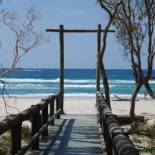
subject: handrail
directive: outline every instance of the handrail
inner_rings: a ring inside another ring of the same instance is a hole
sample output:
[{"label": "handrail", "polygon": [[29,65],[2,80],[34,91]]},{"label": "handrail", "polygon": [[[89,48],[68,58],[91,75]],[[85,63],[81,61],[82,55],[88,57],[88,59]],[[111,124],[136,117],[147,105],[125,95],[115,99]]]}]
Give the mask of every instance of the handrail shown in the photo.
[{"label": "handrail", "polygon": [[108,155],[139,155],[139,151],[136,149],[134,145],[130,140],[127,133],[121,128],[118,122],[117,117],[117,116],[112,113],[110,108],[107,104],[104,98],[101,94],[97,92],[97,101],[98,119],[99,123],[101,128],[105,143],[106,149]]},{"label": "handrail", "polygon": [[[46,136],[48,135],[48,127],[49,125],[53,125],[54,123],[55,118],[59,119],[62,110],[60,104],[60,94],[57,95],[51,95],[47,98],[46,99],[42,99],[41,102],[36,105],[33,105],[29,108],[17,114],[7,116],[5,120],[0,121],[0,135],[6,132],[11,129],[11,153],[12,155],[16,154],[20,154],[20,155],[25,153],[30,149],[28,148],[32,147],[32,150],[38,150],[39,148],[39,135]],[[21,146],[21,130],[22,122],[27,120],[31,122],[31,139],[29,143],[26,146],[22,147]],[[56,108],[55,108],[54,104],[56,100]],[[56,109],[56,112],[54,112],[54,109]]]},{"label": "handrail", "polygon": [[28,151],[31,146],[37,139],[38,137],[39,139],[39,136],[43,134],[43,132],[47,129],[50,124],[56,117],[57,116],[61,113],[61,109],[59,109],[52,117],[46,124],[42,126],[38,132],[32,137],[30,142],[19,151],[18,151],[17,155],[22,155]]},{"label": "handrail", "polygon": [[[63,32],[72,33],[95,33],[99,31],[96,29],[63,29]],[[46,29],[46,32],[60,32],[60,29],[56,29],[52,28],[54,29],[51,28],[50,29]],[[107,30],[107,32],[115,32],[115,30]],[[103,29],[101,29],[101,32],[105,32],[105,30]]]}]

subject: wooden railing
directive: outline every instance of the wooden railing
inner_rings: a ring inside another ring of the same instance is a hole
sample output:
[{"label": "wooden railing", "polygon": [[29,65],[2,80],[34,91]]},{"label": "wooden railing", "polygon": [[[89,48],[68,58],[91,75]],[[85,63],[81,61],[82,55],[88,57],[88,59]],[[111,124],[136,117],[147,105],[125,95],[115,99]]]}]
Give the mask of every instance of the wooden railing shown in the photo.
[{"label": "wooden railing", "polygon": [[138,151],[130,140],[127,133],[121,128],[118,122],[117,116],[113,114],[112,113],[110,108],[107,104],[102,94],[97,93],[97,103],[98,115],[98,119],[101,129],[105,143],[106,149],[108,155],[139,155],[139,153]]},{"label": "wooden railing", "polygon": [[[50,96],[46,99],[42,99],[40,103],[36,105],[33,105],[28,109],[20,113],[13,115],[7,116],[7,118],[1,121],[0,122],[0,135],[8,131],[9,130],[11,130],[11,153],[12,155],[16,154],[20,155],[26,153],[30,148],[33,150],[39,150],[39,140],[41,135],[43,137],[48,135],[48,126],[50,125],[54,125],[54,122],[55,118],[59,119],[62,110],[60,104],[60,95],[58,94],[59,95],[54,95]],[[22,123],[25,121],[30,121],[31,123],[31,139],[28,144],[24,145],[26,146],[21,146],[21,129]],[[56,112],[55,110],[56,108]]]}]

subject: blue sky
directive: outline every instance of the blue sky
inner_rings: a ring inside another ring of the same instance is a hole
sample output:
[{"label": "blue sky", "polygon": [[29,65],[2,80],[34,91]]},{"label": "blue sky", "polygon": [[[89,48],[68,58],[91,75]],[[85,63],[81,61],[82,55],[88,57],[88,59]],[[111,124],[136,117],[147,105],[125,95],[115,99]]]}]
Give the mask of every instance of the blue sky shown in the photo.
[{"label": "blue sky", "polygon": [[[34,7],[39,11],[41,15],[40,19],[36,25],[36,28],[41,31],[43,31],[47,28],[58,28],[60,24],[64,24],[64,28],[79,28],[93,29],[97,28],[97,24],[102,24],[102,28],[106,24],[107,18],[104,12],[96,2],[96,0],[4,0],[0,7],[1,9],[4,8],[9,10],[16,11],[19,17],[23,18],[24,14],[29,7]],[[65,34],[65,68],[96,68],[96,34]],[[51,42],[47,44],[44,44],[34,49],[27,55],[26,55],[18,65],[18,67],[35,68],[59,68],[59,35],[55,33],[46,33],[46,35],[51,35]],[[121,53],[120,48],[115,38],[115,34],[109,34],[108,39],[108,44],[106,54],[104,58],[106,68],[115,69],[124,68],[130,68],[128,61],[123,58]],[[6,67],[10,65],[12,58],[12,49],[14,42],[14,37],[5,27],[1,25],[0,36],[1,46],[0,50],[1,54],[0,62]]]}]

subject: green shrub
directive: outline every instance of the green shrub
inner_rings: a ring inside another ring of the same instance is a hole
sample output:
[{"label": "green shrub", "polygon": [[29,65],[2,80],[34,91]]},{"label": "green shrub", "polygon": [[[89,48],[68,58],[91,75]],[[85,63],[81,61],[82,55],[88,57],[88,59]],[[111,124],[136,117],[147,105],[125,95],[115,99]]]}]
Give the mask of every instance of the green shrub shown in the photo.
[{"label": "green shrub", "polygon": [[151,138],[155,138],[155,125],[151,125],[153,126],[148,127],[147,132],[148,130],[148,136]]},{"label": "green shrub", "polygon": [[[155,125],[149,125],[146,123],[139,123],[139,124],[131,126],[130,133],[132,134],[136,134],[140,136],[140,135],[144,135],[148,137],[150,139],[149,146],[148,146],[141,150],[143,152],[150,153],[151,155],[155,155],[155,146],[154,148],[155,144],[154,146],[155,138]],[[136,139],[136,142],[141,143],[141,140],[143,139]]]},{"label": "green shrub", "polygon": [[150,125],[152,126],[145,124],[147,123],[140,123],[136,125],[132,125],[130,130],[130,134],[136,134],[141,135],[142,134],[153,139],[154,137],[155,139],[155,125]]},{"label": "green shrub", "polygon": [[139,134],[137,135],[141,134],[141,129],[146,125],[143,123],[137,123],[139,124],[134,125],[136,124],[131,125],[131,127],[129,131],[130,134]]},{"label": "green shrub", "polygon": [[150,153],[153,155],[155,155],[155,147],[151,147],[149,148],[145,148],[141,151],[145,152]]}]

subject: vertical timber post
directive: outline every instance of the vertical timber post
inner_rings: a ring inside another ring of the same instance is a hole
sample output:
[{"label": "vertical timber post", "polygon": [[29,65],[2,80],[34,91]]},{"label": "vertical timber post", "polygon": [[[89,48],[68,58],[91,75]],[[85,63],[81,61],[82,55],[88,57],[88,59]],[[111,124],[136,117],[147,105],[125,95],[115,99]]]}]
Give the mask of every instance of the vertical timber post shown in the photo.
[{"label": "vertical timber post", "polygon": [[60,32],[60,39],[59,37],[60,41],[60,108],[62,109],[62,113],[64,113],[63,109],[64,95],[64,36],[63,25],[61,25],[59,26]]},{"label": "vertical timber post", "polygon": [[[61,95],[59,93],[56,97],[56,111],[58,111],[60,107]],[[60,119],[60,113],[59,116],[58,114],[56,118],[59,119]]]},{"label": "vertical timber post", "polygon": [[[50,102],[46,100],[45,102],[44,100],[44,105],[42,109],[42,126],[45,125],[48,121],[48,103],[46,102]],[[42,137],[47,136],[48,136],[48,127],[46,130],[44,130],[43,134],[42,132]]]},{"label": "vertical timber post", "polygon": [[[51,99],[50,102],[50,117],[51,119],[54,114],[54,107],[55,97]],[[51,123],[51,125],[54,125],[54,119]]]},{"label": "vertical timber post", "polygon": [[[31,123],[31,137],[33,137],[39,130],[41,126],[41,120],[40,109],[38,105],[33,105],[30,107],[35,107],[36,109],[36,111],[32,114]],[[32,150],[39,150],[39,136],[32,145]]]},{"label": "vertical timber post", "polygon": [[[20,118],[19,117],[17,121],[19,122],[17,124],[11,128],[11,137],[12,135],[11,142],[11,155],[15,155],[20,149],[21,151],[21,130],[22,122]],[[13,117],[16,115],[11,115],[10,118],[12,116]]]},{"label": "vertical timber post", "polygon": [[97,38],[97,60],[96,73],[96,91],[100,91],[100,74],[99,61],[99,55],[101,44],[101,24],[98,25]]}]

